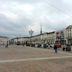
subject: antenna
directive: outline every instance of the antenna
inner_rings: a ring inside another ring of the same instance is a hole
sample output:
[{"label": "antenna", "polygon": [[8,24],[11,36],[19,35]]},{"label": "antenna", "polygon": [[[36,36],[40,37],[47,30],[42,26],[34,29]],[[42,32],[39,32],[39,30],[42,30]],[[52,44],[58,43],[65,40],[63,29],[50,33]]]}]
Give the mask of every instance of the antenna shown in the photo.
[{"label": "antenna", "polygon": [[42,34],[42,24],[40,24],[40,34]]}]

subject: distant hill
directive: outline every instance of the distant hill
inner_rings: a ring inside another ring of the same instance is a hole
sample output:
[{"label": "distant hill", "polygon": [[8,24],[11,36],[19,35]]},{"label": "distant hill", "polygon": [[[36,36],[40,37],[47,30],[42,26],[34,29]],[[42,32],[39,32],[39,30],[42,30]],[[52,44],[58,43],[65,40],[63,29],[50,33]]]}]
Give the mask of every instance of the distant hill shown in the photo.
[{"label": "distant hill", "polygon": [[0,38],[9,38],[5,36],[4,36],[0,36]]}]

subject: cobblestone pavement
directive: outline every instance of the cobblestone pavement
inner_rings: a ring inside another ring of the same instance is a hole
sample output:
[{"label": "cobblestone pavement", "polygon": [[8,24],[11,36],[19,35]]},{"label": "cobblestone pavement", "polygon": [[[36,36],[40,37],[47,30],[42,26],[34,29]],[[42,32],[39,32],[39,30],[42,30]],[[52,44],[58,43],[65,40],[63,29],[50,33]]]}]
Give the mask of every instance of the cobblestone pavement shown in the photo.
[{"label": "cobblestone pavement", "polygon": [[[57,59],[53,59],[47,60],[49,59],[43,60],[35,60],[37,61],[33,60],[28,61],[16,62],[2,63],[0,63],[0,72],[72,72],[72,57],[71,58],[67,58]],[[62,52],[58,52],[58,54],[55,54],[53,50],[44,49],[36,48],[27,47],[19,46],[11,46],[8,48],[0,48],[0,61],[3,60],[21,59],[33,58],[37,58],[52,57],[59,57],[68,56],[72,56],[72,55],[71,53]]]}]

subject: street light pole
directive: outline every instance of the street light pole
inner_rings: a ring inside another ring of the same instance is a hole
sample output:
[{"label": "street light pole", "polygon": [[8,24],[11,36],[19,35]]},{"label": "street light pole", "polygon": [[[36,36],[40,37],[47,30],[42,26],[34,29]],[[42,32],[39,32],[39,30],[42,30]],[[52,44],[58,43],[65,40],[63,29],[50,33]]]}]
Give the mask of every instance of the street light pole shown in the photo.
[{"label": "street light pole", "polygon": [[31,42],[31,38],[33,34],[33,30],[32,29],[29,31],[30,39],[30,44]]},{"label": "street light pole", "polygon": [[33,32],[32,28],[29,32],[30,37],[32,37],[33,33]]}]

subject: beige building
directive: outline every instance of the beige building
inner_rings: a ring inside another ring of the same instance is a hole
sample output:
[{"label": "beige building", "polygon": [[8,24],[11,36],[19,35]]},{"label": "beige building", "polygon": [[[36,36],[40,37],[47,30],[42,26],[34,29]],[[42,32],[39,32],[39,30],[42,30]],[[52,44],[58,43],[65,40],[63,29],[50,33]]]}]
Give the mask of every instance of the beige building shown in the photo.
[{"label": "beige building", "polygon": [[50,33],[45,33],[34,36],[31,37],[31,41],[35,43],[47,43],[54,44],[54,43],[56,39],[56,33],[54,32],[48,32]]},{"label": "beige building", "polygon": [[51,32],[47,33],[44,33],[30,37],[19,37],[12,39],[15,41],[13,42],[18,42],[22,43],[27,41],[28,42],[35,43],[33,44],[40,43],[45,43],[54,44],[57,38],[56,39],[57,35],[57,32]]},{"label": "beige building", "polygon": [[14,38],[10,40],[11,44],[16,44],[14,43],[20,42],[20,44],[25,43],[23,42],[29,41],[30,38],[28,37],[17,37],[15,38]]},{"label": "beige building", "polygon": [[67,31],[71,31],[67,29],[69,28],[66,28],[66,30],[57,32],[48,32],[40,34],[30,37],[19,37],[12,39],[14,42],[21,42],[19,43],[27,42],[36,44],[37,43],[42,43],[40,44],[44,43],[48,43],[53,44],[57,41],[58,41],[62,44],[64,44],[65,40],[67,42],[69,38],[71,33]]},{"label": "beige building", "polygon": [[69,25],[64,31],[64,37],[66,41],[66,43],[71,44],[72,44],[72,25]]},{"label": "beige building", "polygon": [[58,41],[62,44],[64,44],[65,40],[64,39],[64,32],[62,31],[58,31],[60,32],[52,32],[44,33],[34,36],[31,37],[31,41],[35,43],[46,43],[53,44],[57,41]]},{"label": "beige building", "polygon": [[9,39],[8,37],[0,36],[0,45],[2,45],[6,44]]}]

